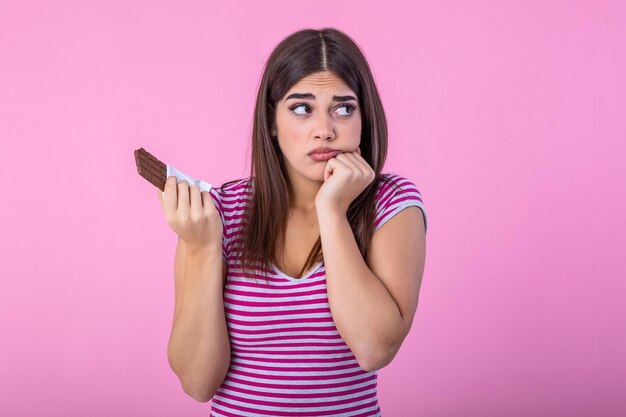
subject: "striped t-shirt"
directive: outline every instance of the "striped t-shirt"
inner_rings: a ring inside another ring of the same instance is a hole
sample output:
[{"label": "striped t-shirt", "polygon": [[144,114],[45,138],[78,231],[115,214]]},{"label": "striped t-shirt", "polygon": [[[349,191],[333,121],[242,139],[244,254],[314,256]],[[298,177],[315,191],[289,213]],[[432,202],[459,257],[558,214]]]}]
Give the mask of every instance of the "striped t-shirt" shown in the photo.
[{"label": "striped t-shirt", "polygon": [[[248,270],[246,276],[232,251],[238,249],[245,203],[253,195],[246,178],[209,191],[224,223],[223,257],[229,268],[224,295],[224,306],[231,347],[231,363],[227,375],[212,399],[211,417],[270,416],[294,417],[301,416],[382,416],[377,397],[377,371],[363,371],[349,348],[344,342],[333,323],[327,295],[325,267],[322,260],[301,278],[290,277],[273,265],[269,269],[266,280],[258,270],[251,278]],[[409,206],[418,206],[422,211],[426,225],[426,216],[420,193],[411,181],[397,174],[383,174],[384,180],[377,189],[375,231],[397,213]],[[391,178],[397,182],[398,189],[391,184]]]}]

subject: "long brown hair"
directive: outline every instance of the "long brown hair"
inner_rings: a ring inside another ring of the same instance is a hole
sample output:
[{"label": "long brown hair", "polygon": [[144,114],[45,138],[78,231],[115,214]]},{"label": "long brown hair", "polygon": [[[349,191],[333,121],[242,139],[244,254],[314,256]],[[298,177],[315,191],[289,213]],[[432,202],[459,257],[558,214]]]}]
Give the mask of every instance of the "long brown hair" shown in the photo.
[{"label": "long brown hair", "polygon": [[[376,175],[374,180],[349,206],[347,216],[360,251],[365,260],[368,251],[375,214],[375,194],[381,178],[380,174],[386,158],[388,146],[388,133],[385,113],[368,63],[359,47],[349,36],[334,28],[325,28],[320,30],[306,29],[298,31],[285,38],[275,47],[266,63],[258,91],[254,115],[252,138],[252,160],[248,185],[253,193],[246,206],[241,233],[236,239],[241,243],[239,250],[239,259],[244,270],[260,262],[263,269],[270,268],[270,262],[277,266],[276,248],[283,247],[291,190],[281,151],[277,141],[270,134],[270,127],[275,124],[276,103],[302,78],[319,71],[330,71],[339,77],[356,93],[362,114],[361,155],[373,169]],[[298,277],[323,259],[321,238],[317,238]],[[224,183],[222,187],[235,182],[242,179]]]}]

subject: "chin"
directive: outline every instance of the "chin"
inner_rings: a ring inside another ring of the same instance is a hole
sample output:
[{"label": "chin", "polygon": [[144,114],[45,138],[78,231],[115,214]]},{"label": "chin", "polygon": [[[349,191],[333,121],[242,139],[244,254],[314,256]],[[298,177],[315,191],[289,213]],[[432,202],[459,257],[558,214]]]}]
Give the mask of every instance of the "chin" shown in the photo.
[{"label": "chin", "polygon": [[322,169],[321,171],[317,172],[313,171],[313,172],[310,171],[306,173],[302,173],[303,176],[312,181],[324,182],[324,173]]},{"label": "chin", "polygon": [[327,164],[319,164],[320,166],[315,170],[314,179],[317,181],[324,182],[324,172],[326,165]]},{"label": "chin", "polygon": [[321,169],[316,169],[307,173],[303,173],[303,177],[304,176],[310,180],[322,183],[324,182],[324,166],[322,166]]}]

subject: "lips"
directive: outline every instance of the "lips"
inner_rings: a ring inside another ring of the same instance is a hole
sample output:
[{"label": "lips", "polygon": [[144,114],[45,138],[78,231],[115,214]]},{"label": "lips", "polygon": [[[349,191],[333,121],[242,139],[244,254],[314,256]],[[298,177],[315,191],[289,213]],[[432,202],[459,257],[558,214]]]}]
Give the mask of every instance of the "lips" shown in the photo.
[{"label": "lips", "polygon": [[338,151],[338,149],[336,149],[328,147],[319,147],[313,150],[308,153],[310,155],[313,153],[327,153],[331,152]]},{"label": "lips", "polygon": [[314,160],[317,161],[325,161],[334,157],[335,157],[342,152],[337,150],[335,151],[325,152],[321,153],[319,152],[315,152],[308,155]]}]

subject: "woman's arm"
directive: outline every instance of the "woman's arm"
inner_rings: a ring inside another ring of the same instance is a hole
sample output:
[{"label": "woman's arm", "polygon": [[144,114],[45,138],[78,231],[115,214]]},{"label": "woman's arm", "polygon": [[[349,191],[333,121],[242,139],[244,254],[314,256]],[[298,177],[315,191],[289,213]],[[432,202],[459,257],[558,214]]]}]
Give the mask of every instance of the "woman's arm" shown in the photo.
[{"label": "woman's arm", "polygon": [[[184,274],[185,268],[186,246],[183,240],[179,236],[175,254],[175,264],[174,268],[175,282],[175,305],[173,323],[175,324],[179,314],[182,303],[183,285]],[[228,266],[226,262],[222,260],[222,288],[225,289],[228,270]]]},{"label": "woman's arm", "polygon": [[408,207],[392,218],[372,236],[370,255],[372,270],[368,266],[360,252],[349,223],[345,214],[329,209],[317,210],[327,279],[327,292],[332,315],[338,331],[355,356],[362,369],[369,371],[379,369],[390,363],[410,329],[417,304],[425,257],[424,226],[420,210]]},{"label": "woman's arm", "polygon": [[204,402],[210,400],[225,378],[230,364],[231,354],[223,301],[223,291],[227,268],[219,250],[188,250],[180,238],[177,245],[175,260],[175,284],[176,298],[173,324],[168,345],[168,360],[171,368],[180,380],[184,391],[197,401]]}]

